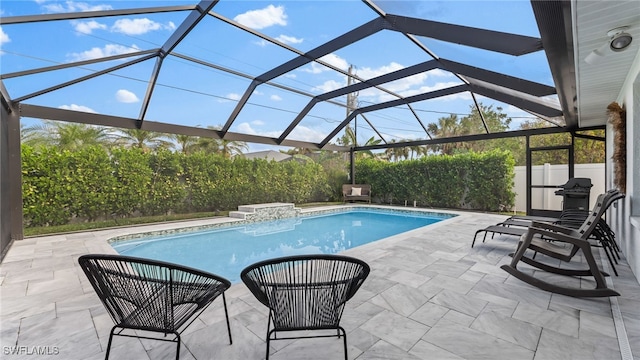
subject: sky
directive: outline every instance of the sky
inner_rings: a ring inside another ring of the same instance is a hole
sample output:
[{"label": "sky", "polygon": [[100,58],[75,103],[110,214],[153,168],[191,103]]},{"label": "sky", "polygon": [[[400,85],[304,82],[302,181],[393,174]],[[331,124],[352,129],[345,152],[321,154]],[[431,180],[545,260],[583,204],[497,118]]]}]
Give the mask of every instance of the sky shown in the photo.
[{"label": "sky", "polygon": [[[114,55],[132,53],[161,47],[184,20],[188,11],[4,25],[0,29],[0,72],[4,74]],[[27,96],[23,103],[135,118],[139,116],[156,60],[146,60],[89,80],[41,94],[41,90],[140,58],[133,57],[2,80],[12,100]],[[307,52],[377,17],[376,13],[360,0],[328,1],[303,0],[289,1],[250,1],[222,0],[211,9],[219,16],[235,22],[303,52]],[[146,120],[201,127],[224,125],[252,80],[170,55],[162,63],[154,92],[145,116]],[[230,128],[232,132],[278,137],[314,96],[345,86],[348,82],[345,75],[317,63],[310,63],[258,86]],[[294,53],[208,15],[175,49],[176,53],[251,77],[256,77],[296,57]],[[374,2],[386,13],[518,34],[539,37],[529,0],[471,1],[393,1]],[[381,31],[323,57],[324,62],[364,79],[368,79],[429,60],[430,56],[399,32]],[[425,139],[426,135],[416,117],[426,125],[450,114],[467,115],[473,100],[468,92],[415,103],[412,111],[405,106],[368,113],[355,124],[359,142],[363,143],[371,137],[379,138],[368,123],[372,123],[386,141],[405,139]],[[541,52],[516,57],[420,37],[419,41],[439,57],[553,86],[545,54]],[[197,1],[113,1],[1,0],[0,17],[57,13],[197,4]],[[461,84],[460,80],[448,72],[437,69],[384,85],[388,92],[368,88],[357,93],[357,106],[366,106],[396,99],[394,95],[409,96]],[[345,118],[347,109],[334,103],[322,102],[314,107],[287,139],[320,142]],[[514,129],[523,121],[532,119],[531,115],[510,105],[479,97],[481,104],[502,108],[512,119]],[[250,152],[271,148],[261,144],[250,144]],[[344,105],[346,97],[332,99]],[[39,120],[23,119],[26,125]]]}]

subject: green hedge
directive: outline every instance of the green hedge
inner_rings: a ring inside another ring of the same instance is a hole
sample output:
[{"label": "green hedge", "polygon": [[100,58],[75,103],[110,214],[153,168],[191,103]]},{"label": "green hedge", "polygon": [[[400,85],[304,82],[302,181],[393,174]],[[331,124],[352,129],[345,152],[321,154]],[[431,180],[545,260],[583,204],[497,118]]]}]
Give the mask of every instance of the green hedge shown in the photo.
[{"label": "green hedge", "polygon": [[[306,203],[336,198],[346,180],[343,173],[331,172],[314,162],[269,162],[262,159],[250,160],[242,158],[230,159],[201,152],[188,155],[165,150],[149,153],[136,149],[115,148],[108,151],[101,146],[87,147],[74,152],[64,151],[49,147],[33,147],[22,145],[22,169],[24,218],[26,226],[64,225],[74,221],[93,221],[100,218],[122,218],[140,215],[159,215],[175,213],[209,212],[234,210],[242,204],[277,202]],[[419,206],[497,211],[512,207],[514,203],[513,182],[514,160],[508,152],[495,151],[486,153],[469,153],[452,156],[431,156],[418,159],[393,163],[370,159],[361,159],[356,161],[356,179],[358,183],[372,184],[374,200],[380,203],[402,204],[406,201],[412,205],[415,200]]]},{"label": "green hedge", "polygon": [[390,163],[371,159],[364,159],[356,161],[356,182],[371,184],[374,199],[378,202],[389,204],[404,204],[405,200],[411,206],[415,200],[419,206],[496,211],[507,209],[513,206],[515,199],[513,191],[514,169],[514,160],[510,153],[498,150],[484,153],[467,153],[453,156],[445,155],[423,157],[417,160],[410,160]]},{"label": "green hedge", "polygon": [[93,221],[99,218],[122,217],[176,213],[235,210],[239,205],[255,203],[276,202],[302,203],[325,200],[330,192],[325,173],[320,165],[312,162],[302,163],[295,161],[277,163],[264,160],[230,159],[201,152],[189,155],[163,150],[152,153],[146,153],[138,149],[113,149],[109,152],[100,146],[88,147],[74,152],[64,151],[49,147],[34,148],[22,145],[22,160],[23,201],[25,224],[29,226],[63,225],[73,221]]}]

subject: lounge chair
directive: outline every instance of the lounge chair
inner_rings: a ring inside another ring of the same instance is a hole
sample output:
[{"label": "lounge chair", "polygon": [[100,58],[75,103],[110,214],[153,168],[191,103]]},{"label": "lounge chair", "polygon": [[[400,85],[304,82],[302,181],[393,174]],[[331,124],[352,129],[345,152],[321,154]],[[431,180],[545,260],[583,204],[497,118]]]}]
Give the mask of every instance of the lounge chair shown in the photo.
[{"label": "lounge chair", "polygon": [[[488,233],[492,233],[492,238],[496,233],[520,237],[525,234],[533,221],[540,223],[549,223],[575,229],[579,229],[591,213],[580,210],[565,210],[559,218],[530,216],[513,216],[502,222],[476,231],[472,244],[473,249],[478,233],[484,232],[483,243],[485,242]],[[620,250],[615,240],[615,235],[603,218],[599,218],[598,222],[589,237],[598,241],[605,251],[607,257],[616,276],[618,275],[616,267],[620,258],[619,252]],[[615,189],[602,194],[604,203],[605,211],[611,204],[624,196]]]},{"label": "lounge chair", "polygon": [[[597,265],[591,249],[592,245],[588,240],[599,222],[606,209],[614,202],[625,196],[616,191],[610,191],[598,197],[595,207],[577,230],[553,224],[534,221],[521,237],[519,244],[514,254],[509,254],[513,257],[510,264],[506,264],[500,267],[515,277],[532,285],[547,291],[577,297],[590,297],[619,296],[619,293],[607,287],[604,277],[609,275],[600,270]],[[590,276],[594,278],[596,283],[595,288],[573,288],[556,285],[521,271],[517,267],[520,261],[544,271],[556,274],[572,276]],[[548,256],[566,263],[571,262],[581,249],[589,269],[573,269],[557,267],[537,260],[532,257],[525,256],[528,250]]]},{"label": "lounge chair", "polygon": [[[473,248],[477,239],[478,234],[484,233],[482,242],[486,242],[486,237],[488,233],[497,234],[503,234],[521,237],[525,233],[532,222],[540,222],[556,224],[568,227],[579,228],[588,216],[589,212],[573,210],[568,210],[563,212],[561,216],[557,218],[551,217],[527,216],[513,216],[500,223],[480,229],[475,232],[471,247]],[[604,198],[600,199],[604,201],[605,211],[611,204],[624,196],[616,188],[603,194]],[[611,234],[611,232],[604,220],[600,220],[602,223],[602,231]],[[614,242],[613,246],[617,247]]]},{"label": "lounge chair", "polygon": [[[305,255],[277,258],[256,263],[244,269],[241,273],[241,279],[260,302],[269,308],[269,312],[266,345],[266,359],[269,360],[270,340],[292,339],[322,337],[343,337],[344,359],[348,360],[346,331],[339,325],[346,302],[353,297],[369,274],[371,268],[364,262],[349,256],[326,255]],[[308,330],[330,330],[320,335],[303,335],[282,337],[277,334],[285,332],[307,331]]]},{"label": "lounge chair", "polygon": [[[232,340],[224,291],[230,287],[230,282],[222,277],[194,269],[165,262],[119,255],[84,255],[79,258],[79,263],[98,296],[115,323],[110,333],[105,358],[108,359],[114,335],[166,341],[177,342],[176,359],[180,358],[180,335],[218,296],[222,295],[230,344]],[[161,333],[163,337],[153,337],[141,336],[138,331]],[[168,339],[167,335],[175,335]]]}]

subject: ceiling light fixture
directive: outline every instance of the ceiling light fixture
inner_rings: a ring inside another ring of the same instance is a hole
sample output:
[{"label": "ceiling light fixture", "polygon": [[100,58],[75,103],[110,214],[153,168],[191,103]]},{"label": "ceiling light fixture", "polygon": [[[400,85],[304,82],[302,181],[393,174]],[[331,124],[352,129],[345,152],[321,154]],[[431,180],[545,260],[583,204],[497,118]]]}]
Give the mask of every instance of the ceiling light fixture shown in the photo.
[{"label": "ceiling light fixture", "polygon": [[611,39],[610,45],[610,49],[613,51],[617,52],[622,51],[626,48],[631,44],[633,38],[630,34],[623,31],[622,31],[613,35]]},{"label": "ceiling light fixture", "polygon": [[628,48],[632,41],[632,36],[626,32],[631,26],[622,26],[609,30],[607,33],[608,40],[598,48],[593,50],[585,57],[584,61],[589,64],[596,64],[609,53],[610,54],[609,50],[613,52],[620,52]]}]

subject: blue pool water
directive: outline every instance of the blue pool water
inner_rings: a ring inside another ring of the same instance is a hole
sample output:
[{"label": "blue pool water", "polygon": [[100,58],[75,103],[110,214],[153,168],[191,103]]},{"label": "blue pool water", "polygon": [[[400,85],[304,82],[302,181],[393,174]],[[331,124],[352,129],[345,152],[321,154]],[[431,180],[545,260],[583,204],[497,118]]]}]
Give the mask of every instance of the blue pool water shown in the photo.
[{"label": "blue pool water", "polygon": [[131,240],[116,241],[111,244],[119,254],[154,259],[176,263],[204,270],[225,277],[234,283],[238,282],[241,270],[252,263],[274,257],[316,253],[336,253],[371,242],[437,222],[453,216],[447,214],[394,212],[377,210],[352,210],[343,212],[270,221],[240,226],[235,226]]}]

